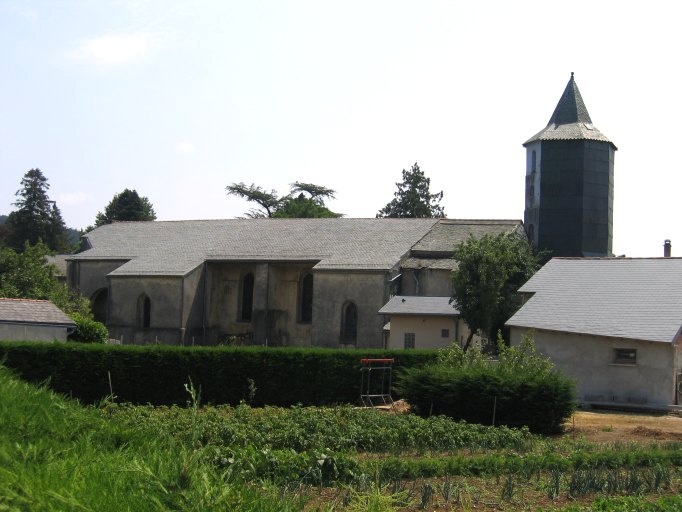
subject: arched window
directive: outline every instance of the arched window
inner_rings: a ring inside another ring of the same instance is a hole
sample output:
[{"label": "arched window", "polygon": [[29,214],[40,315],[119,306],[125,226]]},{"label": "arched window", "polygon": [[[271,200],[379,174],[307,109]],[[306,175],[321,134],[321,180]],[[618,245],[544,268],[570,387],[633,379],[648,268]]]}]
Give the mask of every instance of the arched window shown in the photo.
[{"label": "arched window", "polygon": [[531,171],[534,172],[536,171],[537,159],[536,151],[534,150],[533,149],[531,156]]},{"label": "arched window", "polygon": [[137,321],[138,327],[146,329],[150,327],[151,321],[151,299],[144,293],[139,296],[137,304]]},{"label": "arched window", "polygon": [[306,273],[300,281],[299,290],[299,318],[301,323],[308,323],[312,322],[313,304],[313,273]]},{"label": "arched window", "polygon": [[355,343],[357,340],[357,306],[352,302],[346,302],[342,309],[342,317],[341,340],[344,343]]},{"label": "arched window", "polygon": [[91,307],[93,314],[94,320],[106,324],[107,317],[108,291],[106,288],[101,288],[94,293],[91,299]]},{"label": "arched window", "polygon": [[242,322],[251,322],[252,318],[254,291],[254,276],[251,272],[242,277],[241,295],[240,312],[239,318]]}]

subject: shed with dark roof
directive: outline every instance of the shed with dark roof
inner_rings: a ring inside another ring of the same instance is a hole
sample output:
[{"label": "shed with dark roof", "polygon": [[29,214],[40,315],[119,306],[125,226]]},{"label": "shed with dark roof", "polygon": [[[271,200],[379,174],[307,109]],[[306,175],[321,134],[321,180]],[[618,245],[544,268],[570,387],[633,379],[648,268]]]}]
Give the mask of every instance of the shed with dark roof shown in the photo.
[{"label": "shed with dark roof", "polygon": [[7,341],[66,341],[68,335],[75,327],[75,322],[50,301],[22,299],[0,298],[0,340]]}]

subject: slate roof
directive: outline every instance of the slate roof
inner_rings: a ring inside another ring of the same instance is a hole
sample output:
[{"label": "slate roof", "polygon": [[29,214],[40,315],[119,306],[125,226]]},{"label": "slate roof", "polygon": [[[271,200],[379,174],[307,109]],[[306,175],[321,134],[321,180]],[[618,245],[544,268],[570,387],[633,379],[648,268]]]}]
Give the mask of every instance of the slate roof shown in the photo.
[{"label": "slate roof", "polygon": [[435,223],[438,219],[250,219],[126,222],[104,225],[85,235],[91,248],[73,256],[73,260],[103,259],[114,260],[129,260],[109,275],[184,275],[206,261],[299,261],[316,262],[315,268],[319,270],[339,269],[350,270],[390,270]]},{"label": "slate roof", "polygon": [[533,142],[545,140],[591,140],[609,142],[616,149],[615,145],[593,125],[586,107],[572,73],[571,77],[546,127],[522,144],[525,146]]},{"label": "slate roof", "polygon": [[506,321],[508,326],[513,326],[583,334],[670,343],[676,340],[682,328],[682,258],[592,258],[586,259],[554,258],[521,287],[520,292],[535,293],[510,320]]},{"label": "slate roof", "polygon": [[518,220],[496,220],[474,219],[443,219],[429,230],[412,248],[411,254],[416,257],[423,255],[446,257],[451,256],[457,246],[468,239],[470,235],[479,238],[486,234],[493,235],[511,232],[515,230],[522,230],[522,222]]},{"label": "slate roof", "polygon": [[4,298],[0,298],[0,323],[24,323],[54,325],[75,326],[75,322],[50,301],[44,300],[15,299]]},{"label": "slate roof", "polygon": [[450,302],[450,297],[401,296],[394,296],[379,310],[378,314],[414,316],[458,316],[459,312]]},{"label": "slate roof", "polygon": [[390,270],[414,248],[430,254],[450,256],[458,243],[472,234],[495,233],[519,228],[522,222],[517,220],[487,221],[479,220],[469,221],[442,219],[268,219],[193,220],[183,221],[124,222],[101,226],[85,235],[90,248],[84,252],[71,256],[71,260],[121,260],[125,262],[108,275],[185,275],[206,261],[284,261],[313,262],[316,270]]}]

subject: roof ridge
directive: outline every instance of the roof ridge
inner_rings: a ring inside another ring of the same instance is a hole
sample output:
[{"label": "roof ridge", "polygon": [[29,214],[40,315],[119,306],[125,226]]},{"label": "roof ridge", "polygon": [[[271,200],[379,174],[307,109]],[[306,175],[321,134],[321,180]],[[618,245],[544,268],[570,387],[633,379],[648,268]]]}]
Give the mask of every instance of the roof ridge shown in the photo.
[{"label": "roof ridge", "polygon": [[46,303],[51,302],[50,300],[46,299],[39,299],[17,298],[10,298],[0,297],[0,301],[6,301],[27,302],[37,302]]}]

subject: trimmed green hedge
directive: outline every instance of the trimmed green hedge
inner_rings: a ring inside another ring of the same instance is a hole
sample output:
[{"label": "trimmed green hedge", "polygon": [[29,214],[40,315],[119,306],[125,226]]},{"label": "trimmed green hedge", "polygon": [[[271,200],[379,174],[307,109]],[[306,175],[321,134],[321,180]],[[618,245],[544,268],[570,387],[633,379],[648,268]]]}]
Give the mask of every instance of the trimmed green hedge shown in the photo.
[{"label": "trimmed green hedge", "polygon": [[113,392],[118,400],[139,404],[185,404],[190,398],[184,386],[191,381],[196,389],[200,389],[202,403],[234,404],[250,399],[249,379],[253,380],[256,388],[251,404],[287,406],[294,404],[323,405],[358,402],[360,391],[360,357],[391,357],[396,359],[395,367],[416,367],[435,361],[436,354],[432,351],[337,350],[321,349],[238,347],[111,346],[98,344],[2,342],[0,346],[0,362],[13,369],[24,379],[35,383],[48,382],[50,388],[88,403],[95,402],[110,394],[109,373]]},{"label": "trimmed green hedge", "polygon": [[405,369],[398,390],[420,415],[443,415],[473,423],[503,425],[514,427],[527,426],[532,432],[553,433],[560,431],[564,422],[575,409],[575,385],[571,380],[556,372],[536,374],[522,371],[515,373],[498,371],[495,367],[483,368],[454,368],[439,365]]}]

